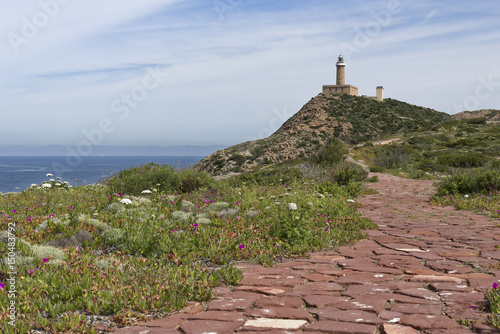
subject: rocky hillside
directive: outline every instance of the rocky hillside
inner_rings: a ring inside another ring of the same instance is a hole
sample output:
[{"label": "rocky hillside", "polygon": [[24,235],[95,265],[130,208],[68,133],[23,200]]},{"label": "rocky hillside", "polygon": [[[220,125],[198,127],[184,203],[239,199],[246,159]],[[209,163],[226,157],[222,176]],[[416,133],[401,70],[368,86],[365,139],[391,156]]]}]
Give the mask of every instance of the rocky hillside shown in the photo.
[{"label": "rocky hillside", "polygon": [[197,163],[193,168],[208,171],[212,175],[226,175],[250,170],[259,165],[273,164],[300,158],[308,158],[317,154],[332,137],[338,138],[348,144],[356,144],[361,142],[374,140],[406,131],[412,131],[451,119],[450,115],[429,109],[390,99],[379,102],[369,98],[344,95],[339,96],[319,94],[303,106],[301,110],[283,124],[274,134],[267,138],[243,143],[216,152]]},{"label": "rocky hillside", "polygon": [[453,118],[456,119],[462,120],[463,119],[484,118],[489,122],[499,122],[500,120],[500,110],[490,109],[481,109],[483,110],[470,111],[466,111],[452,115]]}]

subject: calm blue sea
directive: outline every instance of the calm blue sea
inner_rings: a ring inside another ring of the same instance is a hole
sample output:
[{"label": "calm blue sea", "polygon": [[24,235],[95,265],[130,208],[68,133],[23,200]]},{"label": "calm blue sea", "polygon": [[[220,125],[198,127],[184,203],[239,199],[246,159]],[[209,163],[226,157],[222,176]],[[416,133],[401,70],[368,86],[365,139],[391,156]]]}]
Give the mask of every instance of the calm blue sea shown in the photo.
[{"label": "calm blue sea", "polygon": [[26,188],[35,183],[38,184],[49,179],[45,175],[49,173],[55,175],[51,178],[61,177],[62,181],[67,181],[74,186],[76,178],[78,185],[83,185],[85,181],[88,183],[94,183],[120,171],[131,167],[144,165],[153,162],[157,164],[168,164],[175,168],[186,168],[194,164],[203,158],[202,156],[186,156],[182,157],[176,156],[100,156],[84,157],[79,161],[75,161],[67,160],[66,156],[42,157],[8,157],[0,156],[0,192],[8,192],[19,191]]}]

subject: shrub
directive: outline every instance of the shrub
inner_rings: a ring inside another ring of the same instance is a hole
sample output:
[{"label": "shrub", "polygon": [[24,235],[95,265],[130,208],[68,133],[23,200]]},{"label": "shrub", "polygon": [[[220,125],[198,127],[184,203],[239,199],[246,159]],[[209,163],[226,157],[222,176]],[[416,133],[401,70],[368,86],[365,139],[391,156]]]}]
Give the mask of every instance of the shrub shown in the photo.
[{"label": "shrub", "polygon": [[151,163],[138,167],[134,167],[122,171],[105,181],[113,193],[124,193],[134,195],[140,195],[143,190],[148,190],[157,189],[161,192],[173,192],[177,191],[184,192],[189,192],[204,187],[208,187],[212,185],[214,181],[212,180],[207,172],[199,172],[192,170],[177,171],[168,165],[160,165]]},{"label": "shrub", "polygon": [[239,175],[230,179],[229,181],[232,187],[237,187],[244,183],[249,184],[264,185],[266,186],[271,185],[286,184],[290,184],[303,177],[303,173],[298,167],[279,166],[273,167],[260,169],[250,172]]},{"label": "shrub", "polygon": [[385,167],[381,166],[373,166],[371,167],[370,168],[370,172],[374,172],[379,173],[383,172],[387,169]]},{"label": "shrub", "polygon": [[210,176],[208,172],[200,172],[192,170],[183,170],[180,174],[180,191],[185,193],[194,191],[201,188],[207,188],[213,186],[215,182]]},{"label": "shrub", "polygon": [[443,180],[438,183],[437,195],[440,196],[458,194],[489,193],[500,191],[500,169],[476,169],[469,171],[463,171],[452,175]]},{"label": "shrub", "polygon": [[330,171],[329,176],[329,181],[336,183],[339,185],[347,185],[353,182],[362,182],[367,178],[368,172],[363,169],[360,165],[350,162],[344,162],[334,166]]},{"label": "shrub", "polygon": [[432,137],[430,136],[428,137],[413,137],[407,142],[411,145],[429,145],[434,143],[435,141],[436,140]]},{"label": "shrub", "polygon": [[247,159],[248,158],[244,156],[239,154],[235,154],[230,157],[229,160],[235,161],[238,165],[242,165]]},{"label": "shrub", "polygon": [[367,179],[368,182],[373,183],[378,182],[379,180],[377,175],[375,175]]},{"label": "shrub", "polygon": [[488,159],[487,157],[479,153],[473,153],[465,155],[461,155],[453,153],[447,154],[438,158],[438,164],[454,167],[464,168],[477,167],[482,167]]},{"label": "shrub", "polygon": [[375,159],[374,164],[376,166],[381,166],[388,169],[395,169],[403,167],[407,164],[409,160],[409,156],[405,153],[403,149],[398,147],[392,147],[379,153]]},{"label": "shrub", "polygon": [[425,159],[422,161],[417,165],[417,169],[418,169],[429,172],[445,172],[449,169],[443,165],[437,164],[428,159]]},{"label": "shrub", "polygon": [[348,154],[348,150],[342,142],[338,139],[333,138],[321,149],[318,155],[315,160],[316,163],[323,165],[332,165],[344,161],[347,154]]}]

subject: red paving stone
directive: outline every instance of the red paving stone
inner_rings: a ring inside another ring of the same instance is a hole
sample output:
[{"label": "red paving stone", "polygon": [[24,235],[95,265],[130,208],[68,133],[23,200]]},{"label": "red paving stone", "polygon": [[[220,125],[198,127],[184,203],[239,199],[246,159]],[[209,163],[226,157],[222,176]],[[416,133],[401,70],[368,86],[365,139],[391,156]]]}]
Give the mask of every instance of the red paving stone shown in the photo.
[{"label": "red paving stone", "polygon": [[[484,311],[484,291],[500,280],[500,270],[489,267],[500,260],[496,247],[500,242],[500,232],[496,226],[500,221],[466,211],[458,211],[451,207],[433,207],[427,201],[435,191],[432,181],[408,180],[378,173],[379,182],[366,185],[379,193],[365,196],[357,200],[364,215],[378,225],[378,229],[366,231],[367,238],[352,245],[339,247],[336,251],[313,253],[308,257],[277,264],[270,268],[247,263],[237,264],[245,275],[239,286],[217,288],[217,297],[203,304],[193,304],[183,312],[148,322],[142,321],[135,326],[118,329],[115,333],[124,334],[182,333],[187,334],[264,333],[275,334],[311,333],[408,334],[425,333],[429,334],[496,333],[500,331],[485,324],[488,315]],[[474,331],[458,324],[457,319],[470,319],[474,326]]]}]

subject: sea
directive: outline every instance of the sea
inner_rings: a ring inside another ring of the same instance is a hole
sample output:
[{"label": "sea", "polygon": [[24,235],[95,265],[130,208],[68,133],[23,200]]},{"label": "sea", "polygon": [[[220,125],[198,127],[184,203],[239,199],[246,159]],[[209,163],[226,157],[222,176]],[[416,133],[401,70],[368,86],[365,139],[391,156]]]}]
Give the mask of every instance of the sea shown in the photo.
[{"label": "sea", "polygon": [[188,168],[196,163],[204,157],[202,156],[89,156],[76,159],[73,157],[69,158],[65,156],[0,156],[0,192],[18,192],[34,184],[39,184],[50,179],[46,174],[52,174],[52,179],[61,178],[62,181],[66,181],[73,186],[78,186],[88,184],[97,183],[120,171],[133,167],[144,165],[152,162],[160,165],[165,164],[177,169]]}]

